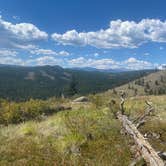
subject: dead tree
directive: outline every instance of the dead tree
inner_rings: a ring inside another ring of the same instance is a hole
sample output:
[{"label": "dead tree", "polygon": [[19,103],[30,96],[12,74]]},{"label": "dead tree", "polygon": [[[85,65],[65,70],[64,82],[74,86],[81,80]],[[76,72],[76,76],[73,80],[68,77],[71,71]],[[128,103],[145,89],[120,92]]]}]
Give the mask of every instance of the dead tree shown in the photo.
[{"label": "dead tree", "polygon": [[137,119],[132,122],[135,123],[136,123],[136,128],[138,128],[146,122],[146,120],[145,120],[148,115],[149,117],[151,113],[154,112],[154,107],[153,107],[151,102],[150,104],[150,102],[146,100],[145,102],[148,107],[145,111],[145,113],[141,116],[137,118]]},{"label": "dead tree", "polygon": [[121,95],[120,109],[120,110],[123,116],[124,112],[124,104],[126,95],[125,92],[121,92],[120,96]]},{"label": "dead tree", "polygon": [[[140,154],[150,166],[165,166],[164,162],[163,161],[158,155],[157,153],[152,147],[146,140],[143,135],[139,132],[137,128],[138,127],[139,127],[139,123],[138,125],[137,123],[137,127],[132,123],[124,113],[124,109],[125,95],[123,92],[121,95],[120,111],[117,115],[117,117],[120,121],[122,123],[123,127],[125,130],[125,132],[129,134],[134,141],[137,148]],[[149,108],[146,114],[141,117],[137,120],[138,123],[142,121],[148,115],[153,111],[152,107],[149,102],[146,101],[146,104],[149,106],[150,110]]]},{"label": "dead tree", "polygon": [[122,115],[120,112],[117,116],[118,118],[122,123],[123,127],[128,134],[132,137],[138,150],[141,155],[150,166],[164,166],[164,164],[163,160],[159,157],[157,153],[146,140],[143,136],[138,130],[134,124],[130,121],[128,119],[126,115]]}]

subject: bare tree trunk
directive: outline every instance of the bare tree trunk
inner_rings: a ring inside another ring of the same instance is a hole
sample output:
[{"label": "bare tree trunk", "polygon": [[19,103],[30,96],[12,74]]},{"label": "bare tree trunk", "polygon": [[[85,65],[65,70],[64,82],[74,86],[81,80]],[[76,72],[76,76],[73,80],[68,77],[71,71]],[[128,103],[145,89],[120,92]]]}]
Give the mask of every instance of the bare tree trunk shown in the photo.
[{"label": "bare tree trunk", "polygon": [[124,107],[125,97],[125,93],[123,92],[121,92],[121,96],[120,109],[123,116],[124,113]]},{"label": "bare tree trunk", "polygon": [[133,138],[136,145],[140,153],[147,163],[151,165],[149,166],[163,166],[165,165],[163,161],[158,155],[157,153],[145,139],[143,136],[138,130],[132,122],[128,120],[127,116],[123,115],[120,113],[117,114],[118,119],[122,122],[124,128],[129,135]]},{"label": "bare tree trunk", "polygon": [[148,116],[152,115],[151,114],[154,110],[154,108],[150,102],[146,101],[145,102],[148,107],[144,114],[136,119],[136,120],[133,121],[133,123],[136,123],[136,128],[138,128],[146,122],[145,118]]},{"label": "bare tree trunk", "polygon": [[137,122],[136,126],[130,121],[126,115],[124,115],[124,111],[125,93],[123,92],[122,91],[121,95],[120,112],[117,113],[117,117],[122,123],[123,127],[128,134],[132,137],[138,150],[141,155],[150,166],[165,166],[164,161],[159,157],[157,153],[152,147],[145,139],[141,133],[139,132],[137,128],[145,122],[145,119],[154,109],[150,103],[151,102],[146,101],[145,103],[147,104],[149,108],[148,109],[143,116],[142,116],[135,120],[135,122]]}]

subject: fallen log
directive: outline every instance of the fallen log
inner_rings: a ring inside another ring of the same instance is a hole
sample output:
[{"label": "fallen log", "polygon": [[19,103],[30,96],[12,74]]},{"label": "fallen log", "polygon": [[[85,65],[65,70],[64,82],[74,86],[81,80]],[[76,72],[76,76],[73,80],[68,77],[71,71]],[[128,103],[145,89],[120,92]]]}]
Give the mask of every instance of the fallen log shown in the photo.
[{"label": "fallen log", "polygon": [[164,161],[159,157],[157,153],[145,139],[142,134],[141,134],[133,123],[129,120],[127,116],[119,112],[117,115],[117,117],[122,123],[123,127],[125,130],[133,139],[139,152],[141,155],[150,166],[165,166]]},{"label": "fallen log", "polygon": [[140,117],[138,117],[135,121],[134,119],[133,123],[137,123],[136,126],[136,128],[138,128],[143,125],[146,121],[145,118],[151,115],[152,112],[154,112],[154,109],[150,102],[146,101],[144,102],[146,103],[148,107],[144,114]]}]

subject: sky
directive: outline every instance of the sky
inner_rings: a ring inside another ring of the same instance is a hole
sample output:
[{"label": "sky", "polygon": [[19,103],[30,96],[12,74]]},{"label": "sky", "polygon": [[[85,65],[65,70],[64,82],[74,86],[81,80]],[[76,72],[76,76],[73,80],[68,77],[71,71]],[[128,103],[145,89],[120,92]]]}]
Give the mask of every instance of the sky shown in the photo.
[{"label": "sky", "polygon": [[91,67],[101,69],[116,69],[123,68],[135,70],[142,69],[161,68],[162,65],[166,64],[166,14],[165,10],[166,2],[165,0],[0,0],[0,64],[7,64],[28,66],[47,65],[59,65],[66,68],[75,67]]}]

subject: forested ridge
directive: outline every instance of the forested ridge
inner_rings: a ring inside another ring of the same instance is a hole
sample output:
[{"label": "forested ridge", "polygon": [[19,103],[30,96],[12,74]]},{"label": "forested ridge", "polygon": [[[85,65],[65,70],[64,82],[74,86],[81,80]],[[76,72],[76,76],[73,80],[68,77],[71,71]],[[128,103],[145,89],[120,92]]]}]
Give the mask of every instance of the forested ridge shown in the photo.
[{"label": "forested ridge", "polygon": [[3,98],[11,100],[26,100],[32,98],[46,99],[53,96],[60,97],[62,93],[66,96],[70,96],[71,84],[74,82],[77,94],[82,95],[93,93],[101,92],[120,85],[124,84],[155,71],[153,70],[131,71],[113,73],[94,71],[87,71],[71,69],[65,69],[58,66],[42,66],[32,67],[12,66],[8,66],[2,65],[0,68],[0,98]]}]

